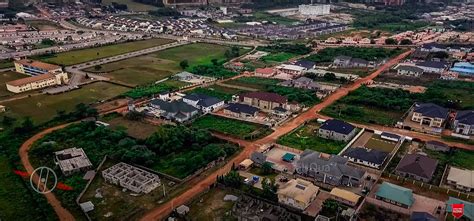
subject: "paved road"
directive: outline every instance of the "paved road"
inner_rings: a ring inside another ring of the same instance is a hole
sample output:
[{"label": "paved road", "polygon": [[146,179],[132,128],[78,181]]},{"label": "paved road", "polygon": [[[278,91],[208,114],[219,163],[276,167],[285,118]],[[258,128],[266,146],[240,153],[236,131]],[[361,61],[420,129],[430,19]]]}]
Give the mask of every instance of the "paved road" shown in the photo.
[{"label": "paved road", "polygon": [[[19,155],[21,159],[22,164],[26,170],[28,174],[33,174],[34,169],[29,160],[28,150],[32,147],[34,142],[42,138],[47,134],[59,129],[62,129],[70,124],[64,124],[58,126],[47,129],[35,135],[22,144],[19,150]],[[50,192],[51,193],[44,194],[48,202],[53,208],[57,215],[60,220],[69,221],[75,219],[71,213],[61,205],[61,202],[55,197],[54,193]],[[35,182],[40,179],[36,176],[33,179]]]}]

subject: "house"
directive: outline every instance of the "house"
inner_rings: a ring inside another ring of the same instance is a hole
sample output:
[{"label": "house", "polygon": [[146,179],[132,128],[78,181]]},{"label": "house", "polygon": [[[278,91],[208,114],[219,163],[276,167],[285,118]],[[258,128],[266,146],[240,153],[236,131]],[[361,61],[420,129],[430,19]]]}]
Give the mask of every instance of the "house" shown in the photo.
[{"label": "house", "polygon": [[350,63],[352,58],[348,56],[338,56],[334,59],[333,64],[334,66],[343,67],[348,67]]},{"label": "house", "polygon": [[474,135],[474,110],[467,110],[463,111],[458,111],[454,121],[454,129],[455,133],[464,135],[469,136]]},{"label": "house", "polygon": [[360,68],[364,68],[369,66],[370,62],[364,59],[356,58],[352,58],[350,63],[350,67]]},{"label": "house", "polygon": [[269,92],[249,92],[241,94],[238,97],[238,101],[243,104],[245,104],[259,108],[265,111],[270,111],[277,107],[286,107],[288,103],[288,102],[287,98],[278,94]]},{"label": "house", "polygon": [[438,164],[438,160],[432,159],[427,156],[419,154],[406,154],[400,161],[395,169],[395,173],[400,176],[409,178],[424,182],[429,182],[432,178]]},{"label": "house", "polygon": [[224,113],[231,116],[239,118],[253,118],[257,116],[257,114],[260,110],[261,109],[245,104],[235,103],[231,103],[224,109]]},{"label": "house", "polygon": [[336,187],[332,189],[330,193],[330,198],[331,198],[344,204],[348,205],[352,207],[356,205],[361,197],[361,196],[347,190],[341,189]]},{"label": "house", "polygon": [[156,116],[157,115],[164,118],[169,120],[173,120],[181,123],[186,121],[197,115],[199,110],[196,108],[182,101],[173,101],[169,102],[158,99],[155,99],[150,102],[151,107],[158,109],[158,113],[154,115]]},{"label": "house", "polygon": [[410,221],[438,221],[438,219],[429,213],[425,212],[420,212],[416,211],[412,213],[410,217]]},{"label": "house", "polygon": [[441,74],[448,66],[448,64],[444,62],[440,61],[425,61],[416,64],[416,67],[423,69],[424,72],[431,73],[436,73]]},{"label": "house", "polygon": [[420,104],[415,104],[413,108],[413,114],[411,118],[412,121],[420,123],[420,125],[425,125],[431,127],[435,127],[439,128],[443,127],[444,124],[449,113],[447,109],[432,103],[422,103]]},{"label": "house", "polygon": [[292,112],[282,107],[275,107],[272,111],[272,113],[273,115],[281,118],[288,117],[291,113]]},{"label": "house", "polygon": [[295,65],[287,64],[283,64],[276,67],[276,69],[277,75],[282,79],[290,79],[301,76],[307,69],[304,67],[299,66]]},{"label": "house", "polygon": [[414,77],[418,77],[422,75],[424,70],[421,68],[415,66],[407,65],[399,65],[394,69],[397,70],[397,74],[402,75]]},{"label": "house", "polygon": [[399,186],[391,183],[385,182],[383,182],[379,187],[376,193],[375,194],[375,198],[382,201],[408,209],[409,208],[413,205],[414,201],[413,195],[413,191],[404,187]]},{"label": "house", "polygon": [[8,91],[15,93],[19,93],[48,87],[53,86],[65,84],[69,81],[67,73],[60,71],[62,72],[54,72],[42,74],[35,75],[30,77],[23,78],[7,82],[6,83],[6,87]]},{"label": "house", "polygon": [[375,63],[373,62],[368,61],[364,59],[358,58],[354,58],[347,56],[337,56],[333,61],[333,65],[337,67],[344,68],[364,68],[371,67],[375,66]]},{"label": "house", "polygon": [[365,171],[347,165],[347,159],[343,157],[336,155],[331,155],[325,154],[310,150],[306,150],[300,154],[300,159],[296,163],[296,171],[299,175],[315,179],[315,181],[324,183],[335,186],[359,186],[361,181],[365,174]]},{"label": "house", "polygon": [[187,95],[183,97],[183,102],[184,102],[198,109],[205,113],[212,112],[216,110],[218,110],[224,106],[224,101],[217,98],[213,97],[203,94],[196,93],[192,93]]},{"label": "house", "polygon": [[431,141],[427,141],[425,147],[427,149],[442,152],[448,152],[452,149],[449,146],[444,143],[438,141],[432,140]]},{"label": "house", "polygon": [[243,170],[247,170],[249,168],[253,165],[253,161],[250,159],[246,159],[242,161],[239,165],[239,169]]},{"label": "house", "polygon": [[[464,205],[463,214],[463,218],[464,216],[465,220],[474,220],[474,203],[458,199],[453,197],[449,197],[448,201],[446,203],[446,212],[448,213],[452,213],[453,211],[452,205],[455,204],[460,204]],[[449,215],[447,216],[451,216],[453,215]]]},{"label": "house", "polygon": [[291,79],[280,83],[279,85],[287,87],[292,87],[305,89],[310,90],[319,90],[321,87],[321,85],[315,82],[311,79],[306,77],[299,77],[299,78],[295,80]]},{"label": "house", "polygon": [[60,66],[46,63],[39,61],[32,60],[26,59],[21,59],[23,60],[18,60],[14,61],[15,68],[16,72],[33,76],[57,72],[62,72],[62,68]]},{"label": "house", "polygon": [[67,176],[72,175],[73,173],[86,171],[92,168],[92,164],[82,148],[77,148],[73,147],[75,148],[70,148],[55,152],[55,161],[64,175]]},{"label": "house", "polygon": [[273,68],[257,68],[255,71],[255,76],[262,77],[266,77],[268,78],[273,76],[277,73],[276,72]]},{"label": "house", "polygon": [[301,210],[305,210],[311,203],[315,199],[320,187],[315,186],[311,182],[301,179],[292,179],[280,187],[277,192],[278,198],[278,203],[285,205]]},{"label": "house", "polygon": [[399,141],[401,138],[402,137],[396,134],[386,132],[382,132],[380,136],[383,139],[395,142],[399,142]]},{"label": "house", "polygon": [[253,152],[250,159],[255,163],[253,164],[260,165],[261,165],[265,163],[267,158],[263,153],[259,152]]},{"label": "house", "polygon": [[454,66],[449,70],[458,73],[461,75],[474,76],[474,65],[473,63],[465,62],[458,62],[454,64]]},{"label": "house", "polygon": [[241,62],[230,62],[226,64],[225,67],[236,71],[241,71],[245,69],[245,64]]},{"label": "house", "polygon": [[297,66],[303,67],[307,70],[314,69],[316,65],[316,63],[312,61],[301,59],[302,60],[295,61],[293,64]]},{"label": "house", "polygon": [[360,147],[356,148],[349,148],[344,152],[342,156],[348,159],[352,162],[366,166],[378,169],[380,169],[383,164],[386,160],[389,154],[389,153],[382,151],[364,148],[363,147],[359,148]]},{"label": "house", "polygon": [[474,186],[474,171],[465,169],[458,168],[451,166],[448,175],[447,180],[447,184],[454,186],[457,189],[462,190],[467,192],[471,192],[473,190]]},{"label": "house", "polygon": [[332,140],[348,142],[350,140],[354,137],[357,131],[355,127],[350,124],[340,120],[334,119],[329,119],[331,120],[326,120],[321,126],[318,131],[318,136],[327,139],[332,139]]}]

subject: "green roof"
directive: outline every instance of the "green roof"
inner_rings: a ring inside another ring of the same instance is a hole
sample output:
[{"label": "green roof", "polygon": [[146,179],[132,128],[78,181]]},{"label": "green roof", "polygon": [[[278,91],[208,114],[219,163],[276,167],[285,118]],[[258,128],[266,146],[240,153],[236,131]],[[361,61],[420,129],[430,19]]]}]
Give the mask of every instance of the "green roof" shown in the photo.
[{"label": "green roof", "polygon": [[464,204],[464,217],[466,217],[472,220],[474,220],[474,203],[469,202],[458,199],[453,197],[449,197],[448,201],[446,203],[446,212],[451,213],[452,211],[451,204]]},{"label": "green roof", "polygon": [[282,158],[283,160],[289,162],[293,160],[294,160],[295,154],[287,153],[285,153]]},{"label": "green roof", "polygon": [[383,182],[376,193],[376,197],[377,196],[388,199],[392,201],[394,201],[404,205],[408,205],[410,207],[414,202],[413,193],[411,189],[408,189],[391,183],[385,182]]}]

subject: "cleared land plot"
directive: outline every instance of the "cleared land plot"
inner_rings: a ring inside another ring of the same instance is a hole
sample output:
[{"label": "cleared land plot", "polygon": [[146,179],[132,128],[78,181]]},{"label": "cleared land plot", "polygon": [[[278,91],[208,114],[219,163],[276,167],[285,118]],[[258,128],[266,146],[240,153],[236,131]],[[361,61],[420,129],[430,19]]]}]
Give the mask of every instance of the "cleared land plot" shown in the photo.
[{"label": "cleared land plot", "polygon": [[203,129],[209,129],[209,130],[229,135],[245,139],[255,139],[263,136],[269,133],[271,130],[262,125],[237,120],[213,115],[206,115],[199,118],[192,123],[192,127]]},{"label": "cleared land plot", "polygon": [[371,132],[366,131],[355,141],[351,147],[365,147],[365,148],[377,150],[386,152],[390,153],[395,149],[396,143],[388,140],[381,139],[380,135],[377,135]]},{"label": "cleared land plot", "polygon": [[232,99],[232,95],[238,94],[244,91],[239,89],[226,87],[218,85],[210,85],[212,86],[201,88],[196,88],[187,92],[188,94],[191,93],[200,93],[219,98],[228,101]]},{"label": "cleared land plot", "polygon": [[47,62],[64,65],[71,65],[104,58],[126,53],[140,50],[157,46],[167,44],[173,42],[173,40],[165,39],[148,39],[150,40],[145,40],[105,46],[94,48],[83,49],[66,52],[53,55],[38,56],[37,58]]},{"label": "cleared land plot", "polygon": [[401,119],[403,112],[399,112],[380,109],[363,105],[352,105],[346,104],[338,100],[337,102],[328,107],[323,109],[322,113],[333,117],[337,117],[345,120],[357,122],[368,123],[372,123],[384,125],[394,125],[397,121]]},{"label": "cleared land plot", "polygon": [[[118,81],[137,85],[149,83],[166,78],[177,72],[182,70],[179,63],[186,59],[191,66],[195,65],[212,64],[211,59],[225,60],[225,51],[229,49],[229,47],[217,45],[201,43],[196,44],[192,44],[176,47],[153,53],[120,61],[102,65],[100,69],[93,67],[85,70],[92,72],[107,72],[106,76]],[[211,51],[208,49],[210,48],[214,49]]]},{"label": "cleared land plot", "polygon": [[295,131],[285,135],[278,139],[277,143],[294,148],[302,150],[310,149],[315,151],[322,152],[330,154],[338,154],[344,147],[347,143],[322,138],[317,135],[318,131],[320,125],[314,122],[311,122],[306,125],[300,128]]},{"label": "cleared land plot", "polygon": [[28,77],[29,76],[25,75],[15,72],[11,71],[6,71],[8,72],[0,72],[0,97],[14,94],[10,92],[6,89],[6,87],[5,83],[9,81],[16,80],[22,78]]},{"label": "cleared land plot", "polygon": [[109,99],[119,95],[129,90],[128,88],[103,82],[99,82],[83,86],[82,88],[61,94],[55,95],[39,95],[2,103],[4,105],[10,109],[6,114],[17,117],[23,117],[30,116],[35,123],[40,123],[45,122],[53,118],[58,111],[62,110],[68,112],[73,110],[77,104],[82,103],[88,104],[103,100]]},{"label": "cleared land plot", "polygon": [[226,195],[230,194],[235,196],[239,196],[239,194],[230,190],[225,190],[217,188],[213,188],[208,192],[195,200],[189,206],[190,210],[186,217],[191,220],[238,220],[231,215],[231,211],[234,204],[232,201],[225,201],[223,200]]},{"label": "cleared land plot", "polygon": [[260,90],[265,90],[267,86],[272,85],[276,85],[282,81],[283,80],[266,78],[256,77],[242,77],[240,78],[235,79],[228,81],[226,81],[225,84],[240,86]]},{"label": "cleared land plot", "polygon": [[110,124],[113,129],[119,129],[124,128],[127,133],[130,136],[137,139],[145,139],[152,135],[153,133],[157,131],[157,127],[153,125],[139,121],[134,121],[126,119],[123,117],[118,117],[105,122]]},{"label": "cleared land plot", "polygon": [[129,11],[138,11],[136,12],[143,11],[152,11],[158,9],[158,8],[152,5],[144,4],[137,2],[136,2],[133,0],[103,0],[102,3],[102,5],[111,5],[113,1],[114,2],[121,4],[126,4],[128,8]]},{"label": "cleared land plot", "polygon": [[45,20],[28,20],[26,23],[31,26],[39,30],[40,31],[52,31],[62,29],[59,25],[53,22]]}]

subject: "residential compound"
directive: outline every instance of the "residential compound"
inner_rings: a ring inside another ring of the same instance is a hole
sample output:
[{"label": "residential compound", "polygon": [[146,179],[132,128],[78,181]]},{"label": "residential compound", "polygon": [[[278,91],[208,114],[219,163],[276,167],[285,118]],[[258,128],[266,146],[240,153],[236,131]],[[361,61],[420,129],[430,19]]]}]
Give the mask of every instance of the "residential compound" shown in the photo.
[{"label": "residential compound", "polygon": [[172,120],[181,123],[189,120],[195,116],[199,113],[199,109],[196,108],[188,104],[181,100],[167,101],[159,99],[155,99],[150,102],[150,106],[154,109],[145,111],[153,116],[162,117],[168,120]]},{"label": "residential compound", "polygon": [[277,193],[278,197],[278,202],[282,204],[287,205],[300,210],[305,210],[311,203],[315,199],[317,194],[318,194],[319,188],[310,182],[302,179],[292,179],[279,188]]},{"label": "residential compound", "polygon": [[429,127],[439,128],[443,127],[447,117],[449,113],[448,109],[442,107],[438,105],[431,103],[421,103],[419,104],[415,104],[413,108],[413,114],[411,118],[411,120],[420,124],[421,125],[425,125]]},{"label": "residential compound", "polygon": [[264,111],[271,111],[275,108],[280,107],[287,108],[289,106],[287,98],[278,94],[269,92],[248,92],[233,97],[233,101],[236,102],[259,108]]},{"label": "residential compound", "polygon": [[149,172],[122,162],[117,164],[102,171],[102,176],[105,180],[105,181],[113,184],[118,185],[131,191],[135,193],[148,193],[161,185],[158,175]]},{"label": "residential compound", "polygon": [[322,138],[334,140],[347,142],[352,139],[355,135],[357,131],[355,127],[350,124],[340,120],[334,119],[329,119],[331,120],[326,120],[321,126],[318,131],[318,136],[322,137]]},{"label": "residential compound", "polygon": [[474,187],[474,171],[455,167],[450,167],[447,178],[447,184],[454,186],[456,189],[468,192],[472,191]]},{"label": "residential compound", "polygon": [[427,156],[419,154],[406,154],[400,161],[395,170],[396,174],[401,176],[425,182],[429,182],[432,178],[438,164],[438,161]]},{"label": "residential compound", "polygon": [[92,164],[82,148],[70,148],[59,151],[55,152],[55,160],[56,164],[58,164],[60,169],[65,176],[73,175],[73,173],[86,171],[92,168]]},{"label": "residential compound", "polygon": [[455,118],[454,123],[454,132],[465,136],[470,136],[474,135],[474,110],[466,110],[464,111],[458,111]]},{"label": "residential compound", "polygon": [[404,208],[410,208],[413,204],[415,200],[413,196],[413,191],[410,189],[405,188],[391,183],[385,182],[383,182],[378,188],[377,192],[375,194],[376,199],[378,199],[391,204]]},{"label": "residential compound", "polygon": [[19,73],[29,75],[32,77],[28,77],[6,82],[6,87],[8,91],[15,93],[19,93],[48,87],[58,85],[67,84],[69,80],[67,73],[62,71],[62,68],[59,66],[38,61],[23,59],[25,60],[18,60],[14,62],[15,66],[15,70]]},{"label": "residential compound", "polygon": [[221,108],[224,106],[224,101],[214,97],[208,96],[203,94],[199,94],[193,93],[194,94],[190,94],[183,97],[183,102],[184,102],[200,110],[205,113],[212,112]]}]

